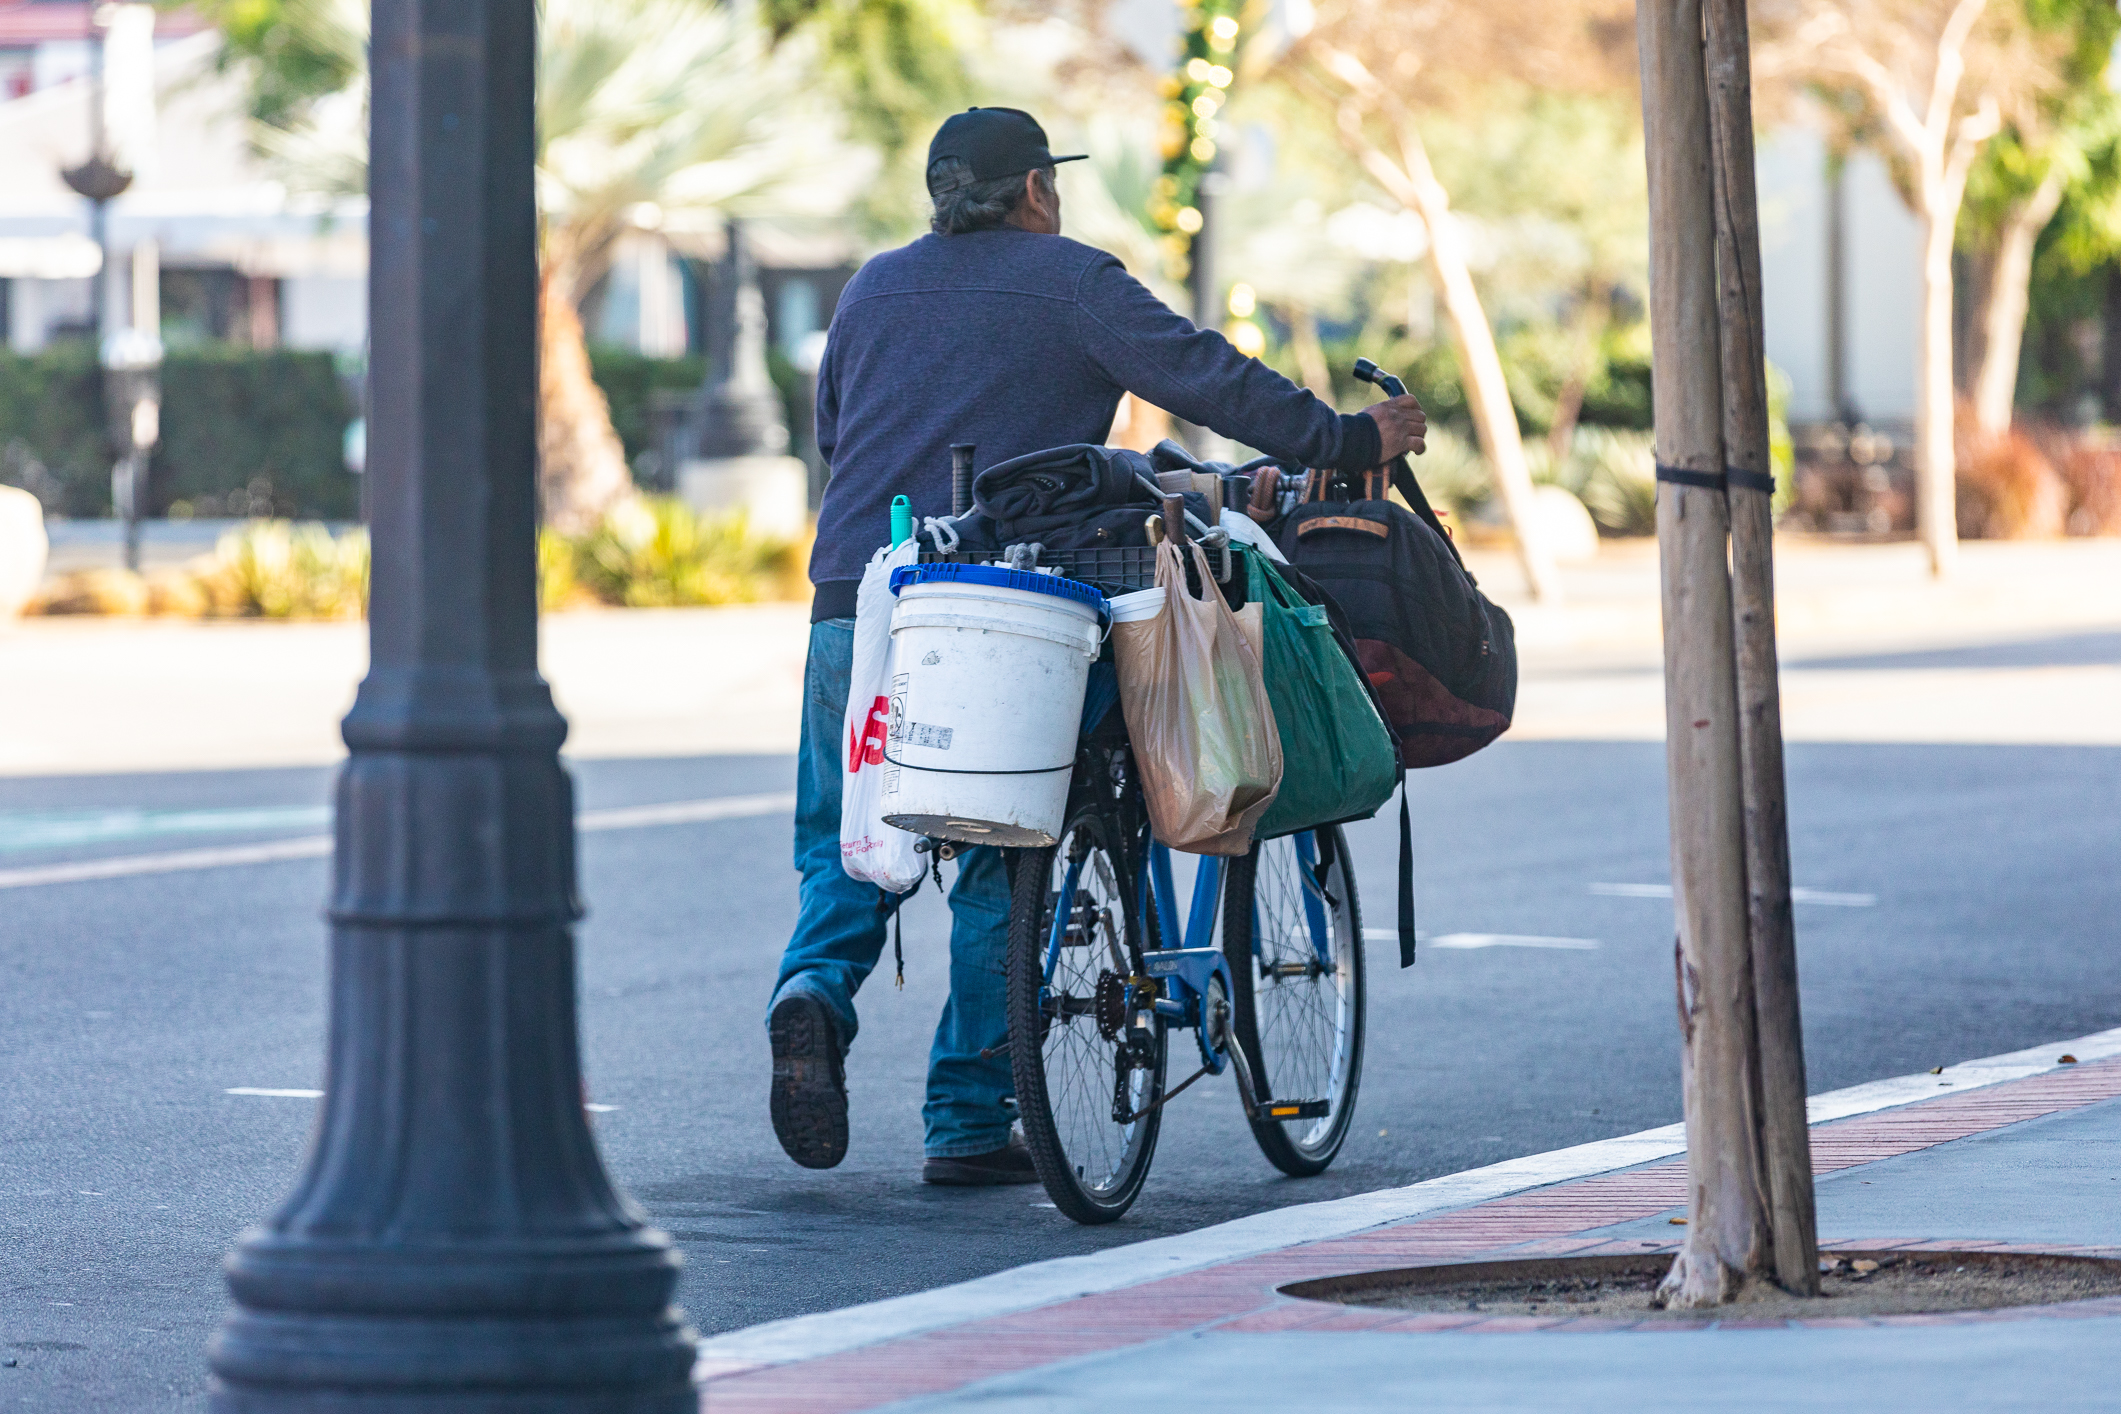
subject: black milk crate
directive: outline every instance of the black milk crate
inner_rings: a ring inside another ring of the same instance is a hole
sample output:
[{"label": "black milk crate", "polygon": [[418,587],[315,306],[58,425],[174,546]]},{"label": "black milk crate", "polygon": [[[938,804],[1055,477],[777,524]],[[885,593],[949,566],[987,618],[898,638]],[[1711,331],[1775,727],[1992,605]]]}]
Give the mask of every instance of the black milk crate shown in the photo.
[{"label": "black milk crate", "polygon": [[[1039,568],[1054,568],[1064,577],[1088,583],[1109,597],[1154,587],[1156,551],[1152,546],[1121,546],[1041,551],[1038,561]],[[995,563],[1002,558],[994,551],[941,553],[924,549],[919,557],[921,563]]]},{"label": "black milk crate", "polygon": [[[1038,561],[1039,568],[1054,568],[1064,577],[1088,583],[1109,597],[1155,587],[1156,550],[1154,546],[1105,546],[1074,549],[1042,549]],[[993,551],[943,553],[924,549],[919,556],[920,563],[997,563],[1002,557]],[[1210,551],[1209,558],[1226,586],[1236,566],[1230,550]],[[1188,557],[1189,583],[1193,575]]]}]

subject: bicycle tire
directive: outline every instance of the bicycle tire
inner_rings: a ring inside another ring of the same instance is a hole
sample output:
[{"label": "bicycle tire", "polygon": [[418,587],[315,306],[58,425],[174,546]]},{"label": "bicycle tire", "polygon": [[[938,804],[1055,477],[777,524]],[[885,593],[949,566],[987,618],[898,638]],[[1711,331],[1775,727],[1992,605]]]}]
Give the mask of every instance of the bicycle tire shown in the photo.
[{"label": "bicycle tire", "polygon": [[[1088,979],[1095,953],[1119,951],[1130,975],[1138,966],[1141,922],[1128,897],[1138,888],[1139,862],[1114,855],[1106,816],[1087,806],[1071,817],[1054,847],[1015,851],[1009,936],[1007,991],[1010,1057],[1019,1116],[1039,1176],[1057,1209],[1079,1223],[1093,1225],[1115,1221],[1133,1205],[1146,1178],[1160,1127],[1161,1109],[1155,1106],[1164,1092],[1166,1050],[1164,1028],[1156,1026],[1152,1066],[1129,1066],[1130,1105],[1139,1117],[1123,1127],[1112,1120],[1120,1047],[1100,1034],[1095,1014],[1081,1007],[1094,997],[1094,979]],[[1095,923],[1083,944],[1063,947],[1055,975],[1058,996],[1048,1002],[1045,969],[1059,877],[1078,838],[1087,837],[1080,879],[1092,878],[1103,902]],[[1107,869],[1099,880],[1095,858],[1102,854]]]},{"label": "bicycle tire", "polygon": [[[1316,960],[1303,907],[1297,836],[1256,843],[1249,854],[1231,859],[1225,889],[1221,936],[1232,979],[1232,1025],[1259,1089],[1258,1099],[1328,1100],[1330,1108],[1322,1120],[1251,1120],[1252,1134],[1266,1158],[1279,1170],[1294,1177],[1316,1176],[1332,1164],[1350,1131],[1360,1080],[1365,1018],[1365,982],[1360,907],[1344,837],[1337,826],[1308,834],[1329,846],[1331,858],[1314,894],[1328,929],[1332,970]],[[1272,971],[1276,965],[1310,967],[1305,977]]]}]

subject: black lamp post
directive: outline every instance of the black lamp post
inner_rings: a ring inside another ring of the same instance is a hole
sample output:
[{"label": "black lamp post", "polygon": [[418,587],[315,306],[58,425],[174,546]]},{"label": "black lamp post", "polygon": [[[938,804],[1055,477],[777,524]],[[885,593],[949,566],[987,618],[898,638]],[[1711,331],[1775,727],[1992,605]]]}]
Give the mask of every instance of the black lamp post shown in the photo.
[{"label": "black lamp post", "polygon": [[374,543],[370,672],[343,727],[351,755],[338,780],[326,1096],[305,1175],[277,1215],[245,1234],[226,1265],[236,1308],[210,1346],[216,1411],[584,1411],[668,1414],[694,1409],[692,1333],[671,1301],[679,1259],[607,1178],[581,1106],[571,925],[577,915],[571,785],[557,758],[566,727],[537,672],[535,560],[537,282],[533,180],[534,0],[375,0],[372,47],[370,512]]}]

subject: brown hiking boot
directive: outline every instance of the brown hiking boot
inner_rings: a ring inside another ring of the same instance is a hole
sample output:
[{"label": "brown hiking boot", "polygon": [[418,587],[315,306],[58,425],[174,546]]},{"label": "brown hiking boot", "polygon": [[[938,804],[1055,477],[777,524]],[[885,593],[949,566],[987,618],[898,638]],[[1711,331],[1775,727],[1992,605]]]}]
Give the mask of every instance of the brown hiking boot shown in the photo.
[{"label": "brown hiking boot", "polygon": [[1021,1134],[1012,1132],[1009,1142],[1001,1148],[985,1154],[953,1157],[928,1157],[923,1164],[922,1178],[925,1183],[947,1186],[993,1186],[1031,1183],[1039,1180],[1033,1161]]}]

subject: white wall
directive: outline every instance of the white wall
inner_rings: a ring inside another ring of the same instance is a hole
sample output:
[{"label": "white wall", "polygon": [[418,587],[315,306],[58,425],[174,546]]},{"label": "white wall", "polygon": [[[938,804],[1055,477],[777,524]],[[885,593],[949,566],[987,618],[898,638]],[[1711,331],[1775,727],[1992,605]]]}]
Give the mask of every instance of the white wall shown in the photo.
[{"label": "white wall", "polygon": [[[1766,357],[1792,381],[1789,417],[1798,422],[1833,419],[1829,357],[1828,183],[1826,146],[1814,130],[1794,125],[1768,135],[1758,150]],[[1913,418],[1920,287],[1920,238],[1917,224],[1889,180],[1882,160],[1862,151],[1850,156],[1844,171],[1844,389],[1861,416],[1876,423]]]},{"label": "white wall", "polygon": [[280,283],[282,342],[286,347],[360,353],[365,343],[367,324],[367,282],[363,276],[308,275],[286,277]]},{"label": "white wall", "polygon": [[1884,162],[1869,153],[1851,157],[1846,169],[1845,216],[1848,393],[1862,416],[1872,422],[1913,419],[1915,407],[1915,367],[1921,292],[1920,228],[1888,178]]},{"label": "white wall", "polygon": [[32,353],[42,349],[48,341],[51,326],[64,321],[84,322],[91,308],[92,282],[86,279],[60,280],[17,278],[11,282],[9,328],[6,332],[8,346],[19,353]]},{"label": "white wall", "polygon": [[1833,417],[1828,350],[1828,275],[1824,144],[1805,128],[1784,128],[1768,136],[1758,147],[1756,160],[1763,269],[1764,333],[1767,359],[1791,380],[1788,416],[1796,422],[1823,421]]}]

